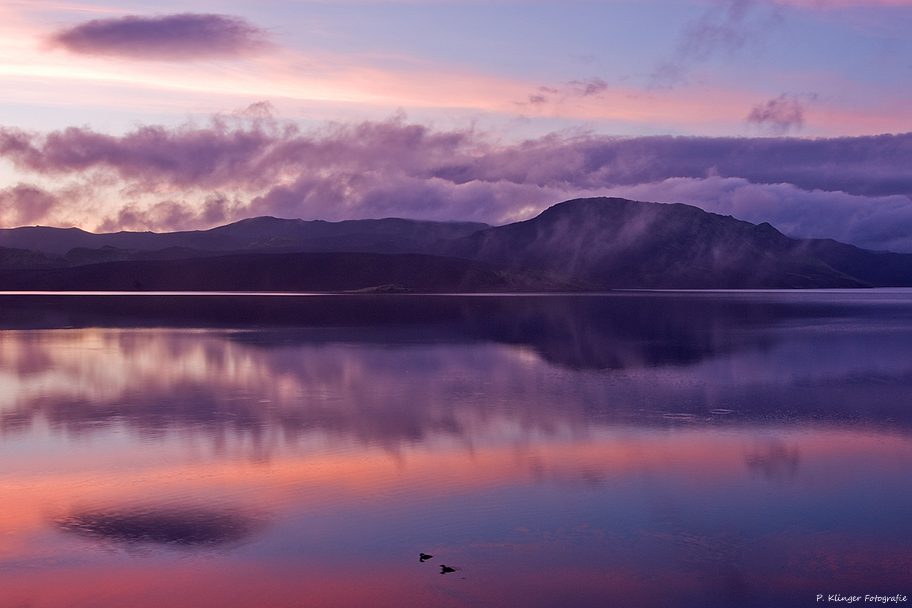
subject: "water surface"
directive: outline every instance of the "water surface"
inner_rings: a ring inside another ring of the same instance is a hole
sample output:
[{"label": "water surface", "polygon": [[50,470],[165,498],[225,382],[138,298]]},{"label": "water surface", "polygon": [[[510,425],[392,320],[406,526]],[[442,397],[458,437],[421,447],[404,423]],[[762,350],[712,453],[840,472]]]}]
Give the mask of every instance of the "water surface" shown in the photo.
[{"label": "water surface", "polygon": [[912,291],[908,290],[867,291],[614,293],[600,296],[0,296],[0,607],[260,606],[805,606],[821,594],[912,596]]}]

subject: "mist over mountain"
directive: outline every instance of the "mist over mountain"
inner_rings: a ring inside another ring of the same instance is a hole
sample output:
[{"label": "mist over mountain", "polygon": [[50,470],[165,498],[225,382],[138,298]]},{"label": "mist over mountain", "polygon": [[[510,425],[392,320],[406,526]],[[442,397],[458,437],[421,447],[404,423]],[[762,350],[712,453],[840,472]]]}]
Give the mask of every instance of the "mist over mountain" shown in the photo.
[{"label": "mist over mountain", "polygon": [[615,288],[682,288],[699,289],[722,288],[813,288],[912,285],[912,255],[870,253],[849,245],[788,238],[766,222],[758,225],[707,212],[689,205],[648,203],[616,198],[575,199],[555,205],[530,220],[483,230],[441,245],[438,253],[470,259],[492,261],[519,268],[532,268],[572,276],[588,282]]},{"label": "mist over mountain", "polygon": [[768,223],[755,224],[707,212],[689,205],[640,202],[617,198],[591,198],[558,203],[531,220],[496,227],[470,222],[430,222],[394,218],[337,222],[291,220],[268,217],[253,218],[205,231],[91,234],[80,230],[33,227],[0,230],[0,290],[354,291],[474,292],[583,291],[620,288],[682,289],[828,288],[912,286],[912,254],[868,251],[827,239],[789,239]]}]

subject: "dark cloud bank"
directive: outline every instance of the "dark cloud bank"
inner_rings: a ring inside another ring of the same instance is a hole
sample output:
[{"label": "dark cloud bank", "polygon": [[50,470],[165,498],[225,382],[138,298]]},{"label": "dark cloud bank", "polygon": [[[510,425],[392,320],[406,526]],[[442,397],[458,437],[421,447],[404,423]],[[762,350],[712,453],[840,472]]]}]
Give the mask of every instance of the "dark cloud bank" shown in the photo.
[{"label": "dark cloud bank", "polygon": [[[69,181],[68,190],[50,193],[26,183],[0,192],[0,213],[16,209],[32,223],[98,182],[118,183],[125,202],[119,214],[108,218],[106,229],[131,228],[173,229],[202,226],[259,214],[332,220],[373,217],[474,220],[498,223],[522,219],[566,198],[612,194],[640,200],[687,203],[757,223],[767,221],[792,236],[828,237],[874,249],[912,250],[912,133],[823,139],[654,136],[650,137],[564,136],[557,134],[504,146],[473,130],[441,131],[399,120],[330,126],[310,131],[269,117],[269,111],[214,118],[207,126],[186,125],[180,128],[142,127],[119,137],[76,127],[44,134],[0,127],[0,155],[24,173]],[[139,195],[160,192],[164,188],[187,199],[166,199],[151,209],[129,202]],[[769,120],[790,120],[773,106]]]},{"label": "dark cloud bank", "polygon": [[206,58],[233,57],[259,51],[267,44],[267,37],[264,31],[243,19],[227,15],[186,13],[174,15],[147,17],[133,15],[120,18],[93,20],[55,32],[50,39],[51,46],[82,54],[117,56],[140,60],[179,61]]}]

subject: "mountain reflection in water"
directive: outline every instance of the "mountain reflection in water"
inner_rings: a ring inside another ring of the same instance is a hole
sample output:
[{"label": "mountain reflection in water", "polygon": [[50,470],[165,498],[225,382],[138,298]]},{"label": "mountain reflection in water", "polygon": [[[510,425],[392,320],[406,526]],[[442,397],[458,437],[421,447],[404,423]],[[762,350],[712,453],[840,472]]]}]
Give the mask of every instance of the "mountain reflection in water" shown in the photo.
[{"label": "mountain reflection in water", "polygon": [[[0,587],[14,606],[334,606],[483,605],[506,606],[714,606],[809,605],[819,593],[912,595],[912,483],[907,474],[912,467],[912,292],[621,293],[602,296],[492,297],[0,296],[0,474]],[[457,569],[451,576],[439,577],[439,562]],[[422,550],[436,557],[426,564],[415,559]]]}]

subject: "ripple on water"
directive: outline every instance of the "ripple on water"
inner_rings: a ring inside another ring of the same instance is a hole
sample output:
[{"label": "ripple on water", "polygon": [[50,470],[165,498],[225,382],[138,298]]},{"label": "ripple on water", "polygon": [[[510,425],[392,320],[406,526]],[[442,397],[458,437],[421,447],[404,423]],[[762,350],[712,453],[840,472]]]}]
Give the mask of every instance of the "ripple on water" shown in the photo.
[{"label": "ripple on water", "polygon": [[663,417],[668,419],[683,420],[692,420],[696,417],[692,414],[688,413],[664,413]]}]

